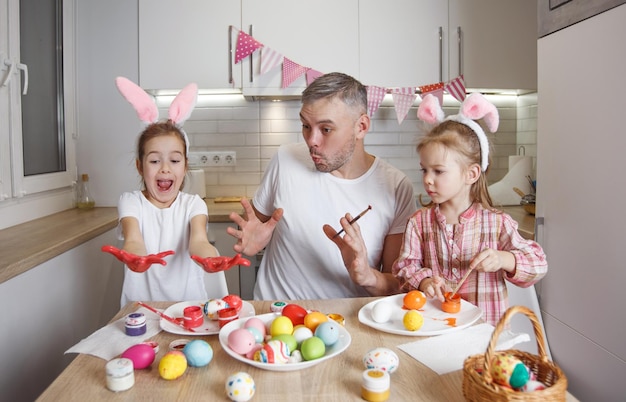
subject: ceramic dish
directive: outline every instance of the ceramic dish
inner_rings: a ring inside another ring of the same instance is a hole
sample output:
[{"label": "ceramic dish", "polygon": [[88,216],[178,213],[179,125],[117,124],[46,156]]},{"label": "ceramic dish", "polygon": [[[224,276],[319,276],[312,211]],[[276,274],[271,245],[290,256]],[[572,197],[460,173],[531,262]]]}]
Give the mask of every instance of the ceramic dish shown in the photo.
[{"label": "ceramic dish", "polygon": [[[228,336],[233,330],[241,328],[245,323],[248,317],[236,320],[225,325],[219,333],[219,340],[222,347],[229,355],[238,360],[255,367],[271,371],[294,371],[304,369],[316,365],[332,358],[338,355],[347,349],[351,342],[351,336],[344,326],[339,325],[339,339],[334,345],[326,348],[326,352],[324,356],[315,360],[305,361],[298,363],[275,364],[269,363],[264,363],[249,359],[244,356],[237,353],[230,349],[228,345]],[[279,315],[274,313],[257,315],[266,325]]]},{"label": "ceramic dish", "polygon": [[[428,299],[426,304],[419,311],[424,318],[424,322],[421,328],[416,331],[410,331],[405,328],[403,322],[403,317],[407,310],[403,308],[403,299],[406,294],[399,294],[378,299],[367,304],[360,309],[358,314],[358,318],[361,323],[384,332],[395,334],[414,336],[430,336],[443,334],[462,329],[471,325],[477,321],[482,315],[482,310],[465,300],[461,300],[461,309],[459,313],[452,314],[446,313],[441,310],[441,302],[434,299]],[[384,323],[379,323],[373,320],[371,311],[374,305],[380,302],[389,303],[392,309],[391,319]]]},{"label": "ceramic dish", "polygon": [[[205,335],[211,335],[218,334],[220,329],[218,321],[209,319],[208,317],[204,316],[204,323],[199,327],[194,328],[194,332],[189,331],[166,320],[161,318],[160,321],[160,325],[161,329],[167,332],[175,334],[194,336]],[[205,301],[185,301],[174,304],[167,308],[163,313],[174,318],[183,318],[183,308],[194,305],[204,306]],[[255,315],[255,309],[249,302],[243,301],[242,304],[242,308],[239,313],[239,317],[250,317]]]}]

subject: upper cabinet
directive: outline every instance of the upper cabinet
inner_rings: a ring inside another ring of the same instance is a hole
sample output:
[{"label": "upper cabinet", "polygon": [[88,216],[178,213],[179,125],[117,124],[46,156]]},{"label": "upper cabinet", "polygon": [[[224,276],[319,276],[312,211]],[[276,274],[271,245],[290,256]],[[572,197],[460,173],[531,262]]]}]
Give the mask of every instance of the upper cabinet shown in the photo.
[{"label": "upper cabinet", "polygon": [[463,73],[467,88],[487,88],[533,90],[537,89],[537,1],[524,0],[449,0],[449,41],[450,45],[449,78],[453,78]]},{"label": "upper cabinet", "polygon": [[[139,0],[139,84],[146,89],[180,89],[191,82],[196,82],[201,89],[213,89],[232,88],[241,77],[241,65],[230,66],[229,41],[229,25],[240,26],[241,20],[241,3],[237,0],[208,1],[201,0]],[[230,82],[231,68],[235,83]]]},{"label": "upper cabinet", "polygon": [[[242,20],[241,29],[252,36],[259,42],[286,57],[298,65],[316,70],[323,73],[339,71],[355,76],[359,76],[359,35],[358,0],[318,0],[313,3],[288,0],[242,0]],[[303,75],[286,88],[282,88],[282,67],[278,66],[264,74],[260,75],[260,65],[262,48],[239,63],[243,70],[241,86],[244,94],[250,96],[299,95],[306,86],[306,80]],[[236,34],[233,39],[236,44]]]},{"label": "upper cabinet", "polygon": [[390,87],[423,85],[450,80],[463,73],[467,88],[487,88],[536,90],[537,74],[536,44],[537,40],[537,2],[526,0],[396,0],[392,2],[383,2],[376,0],[359,0],[360,52],[360,72],[362,83]]}]

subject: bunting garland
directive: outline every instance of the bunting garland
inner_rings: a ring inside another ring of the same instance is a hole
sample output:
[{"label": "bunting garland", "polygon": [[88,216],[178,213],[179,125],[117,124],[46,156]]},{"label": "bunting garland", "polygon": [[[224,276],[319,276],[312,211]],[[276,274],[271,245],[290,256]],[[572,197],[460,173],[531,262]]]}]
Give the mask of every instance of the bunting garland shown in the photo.
[{"label": "bunting garland", "polygon": [[[422,98],[427,94],[433,94],[439,101],[440,106],[443,102],[444,90],[461,103],[465,98],[466,92],[463,74],[446,83],[440,82],[414,87],[386,88],[372,85],[366,86],[368,99],[368,113],[371,117],[379,108],[386,93],[391,93],[398,122],[402,123],[417,97],[416,91],[418,88]],[[301,65],[259,42],[251,36],[242,31],[237,29],[238,33],[235,56],[235,65],[261,48],[260,74],[264,75],[282,63],[282,88],[287,88],[302,75],[306,75],[306,82],[308,86],[323,73],[312,68]]]}]

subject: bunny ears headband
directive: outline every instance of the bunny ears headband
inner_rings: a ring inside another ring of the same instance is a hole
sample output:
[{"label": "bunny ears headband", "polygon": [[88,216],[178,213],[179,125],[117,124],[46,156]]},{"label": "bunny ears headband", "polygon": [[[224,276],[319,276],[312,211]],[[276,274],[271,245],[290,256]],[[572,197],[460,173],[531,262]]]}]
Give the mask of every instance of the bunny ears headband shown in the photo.
[{"label": "bunny ears headband", "polygon": [[[137,113],[140,121],[146,124],[156,123],[158,120],[158,109],[153,97],[136,84],[124,77],[117,77],[115,81],[119,91],[123,96],[133,107]],[[168,115],[169,119],[179,127],[184,136],[187,153],[189,150],[189,139],[182,126],[189,117],[195,106],[197,99],[198,88],[195,83],[191,83],[182,89],[174,99],[169,108]]]},{"label": "bunny ears headband", "polygon": [[499,117],[498,112],[495,106],[484,98],[480,93],[471,93],[464,101],[461,105],[458,114],[449,116],[444,119],[444,114],[437,98],[431,94],[427,94],[423,99],[418,108],[417,117],[421,120],[432,125],[440,123],[446,120],[452,120],[468,126],[478,137],[481,150],[481,171],[486,171],[488,164],[489,145],[488,140],[481,126],[473,120],[483,119],[492,134],[497,130],[499,123]]}]

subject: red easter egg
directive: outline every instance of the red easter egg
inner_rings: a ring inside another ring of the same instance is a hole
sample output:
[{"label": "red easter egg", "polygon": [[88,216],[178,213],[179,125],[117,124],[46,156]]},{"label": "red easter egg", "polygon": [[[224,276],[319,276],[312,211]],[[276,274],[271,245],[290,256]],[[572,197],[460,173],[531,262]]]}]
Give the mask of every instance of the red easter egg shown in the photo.
[{"label": "red easter egg", "polygon": [[243,304],[242,300],[239,296],[231,294],[228,295],[223,297],[222,300],[224,300],[230,307],[235,308],[238,313],[242,308]]},{"label": "red easter egg", "polygon": [[287,304],[283,309],[281,314],[289,318],[292,322],[294,327],[298,325],[304,325],[304,317],[308,314],[307,310],[300,306],[296,304]]}]

